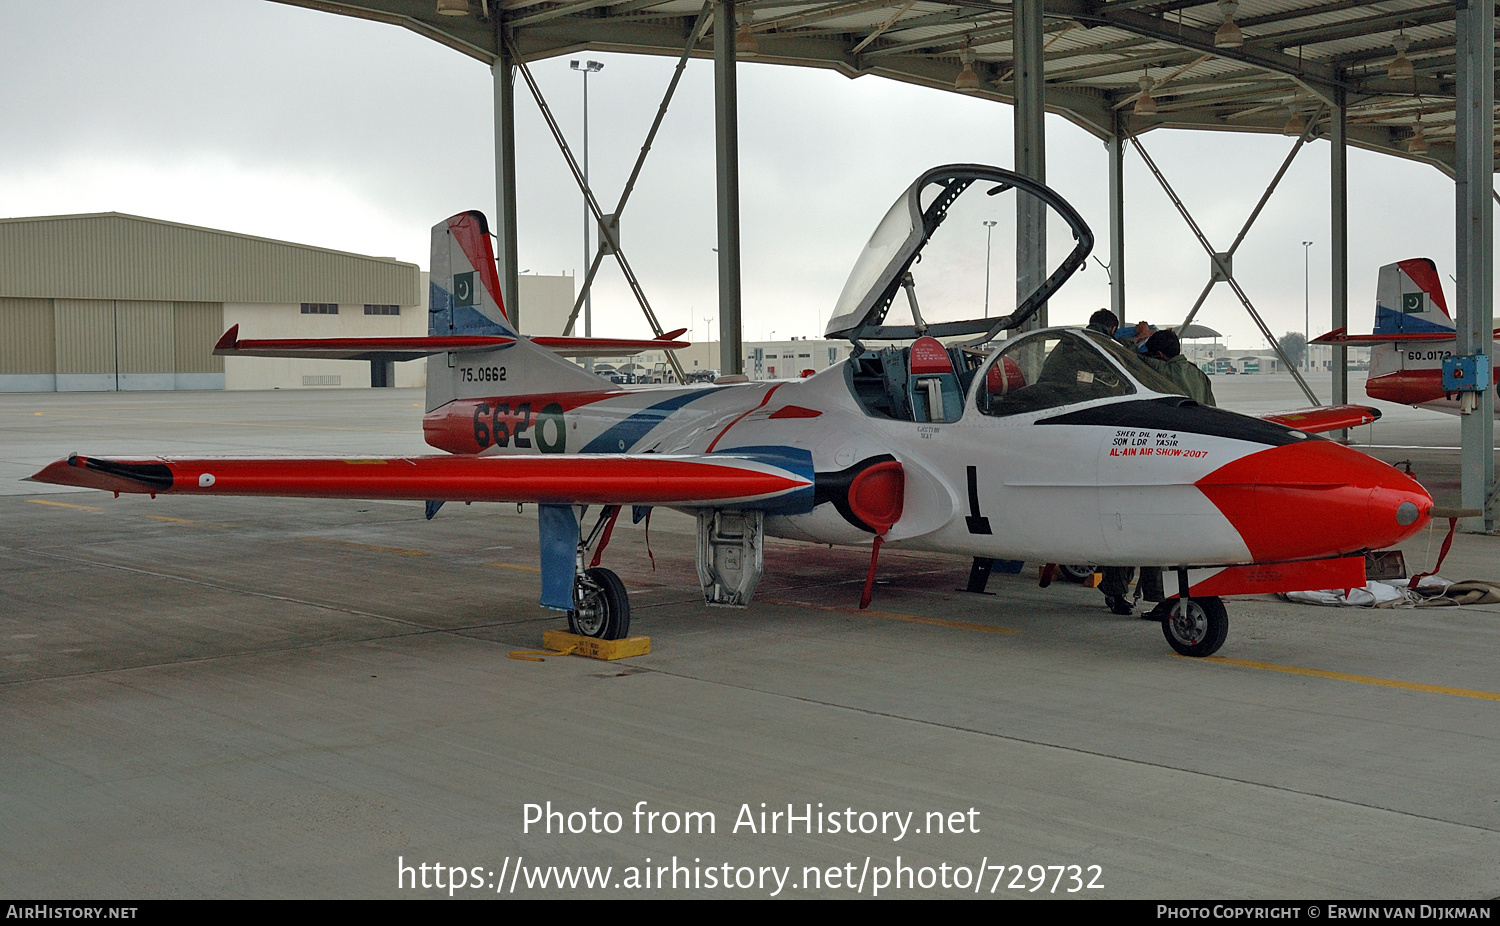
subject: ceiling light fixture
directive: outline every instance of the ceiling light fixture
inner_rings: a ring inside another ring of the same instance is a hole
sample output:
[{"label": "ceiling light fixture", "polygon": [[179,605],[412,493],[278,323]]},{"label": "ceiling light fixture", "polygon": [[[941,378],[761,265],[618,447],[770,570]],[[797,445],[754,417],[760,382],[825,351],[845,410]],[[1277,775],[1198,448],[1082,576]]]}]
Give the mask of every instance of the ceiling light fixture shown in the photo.
[{"label": "ceiling light fixture", "polygon": [[961,58],[963,66],[954,83],[955,89],[961,92],[971,93],[978,91],[981,87],[981,81],[974,68],[975,55],[966,38],[961,47]]},{"label": "ceiling light fixture", "polygon": [[1411,42],[1410,38],[1405,36],[1403,31],[1392,40],[1392,45],[1398,56],[1389,63],[1387,72],[1390,79],[1397,80],[1404,80],[1413,79],[1415,75],[1413,63],[1405,56]]},{"label": "ceiling light fixture", "polygon": [[1133,108],[1133,114],[1137,116],[1155,116],[1158,112],[1157,104],[1150,92],[1155,84],[1148,74],[1143,74],[1138,83],[1140,91]]},{"label": "ceiling light fixture", "polygon": [[436,0],[436,11],[438,15],[453,17],[465,16],[469,14],[468,0]]},{"label": "ceiling light fixture", "polygon": [[1417,154],[1425,154],[1430,151],[1421,120],[1421,109],[1417,113],[1417,121],[1413,132],[1406,145],[1408,153]]},{"label": "ceiling light fixture", "polygon": [[1308,127],[1301,114],[1294,106],[1288,106],[1289,117],[1282,129],[1282,134],[1291,137],[1299,137],[1306,133]]},{"label": "ceiling light fixture", "polygon": [[1218,48],[1238,48],[1244,44],[1243,32],[1234,20],[1234,16],[1238,6],[1237,0],[1218,0],[1218,6],[1222,16],[1222,22],[1214,36],[1214,45]]},{"label": "ceiling light fixture", "polygon": [[753,14],[746,14],[741,23],[735,39],[736,57],[754,57],[758,55],[758,44],[756,36],[751,27],[751,23],[753,19]]}]

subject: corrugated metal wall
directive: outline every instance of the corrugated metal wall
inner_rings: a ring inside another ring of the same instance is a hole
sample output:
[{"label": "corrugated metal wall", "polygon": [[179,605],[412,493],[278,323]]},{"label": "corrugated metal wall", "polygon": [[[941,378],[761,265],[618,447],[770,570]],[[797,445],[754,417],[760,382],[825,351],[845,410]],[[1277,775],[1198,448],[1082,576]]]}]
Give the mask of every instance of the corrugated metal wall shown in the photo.
[{"label": "corrugated metal wall", "polygon": [[50,299],[0,298],[0,374],[50,374],[56,372],[56,361],[54,341],[54,310]]},{"label": "corrugated metal wall", "polygon": [[174,311],[172,303],[148,301],[116,301],[116,318],[119,373],[171,373],[175,360],[174,337]]},{"label": "corrugated metal wall", "polygon": [[55,306],[56,372],[60,374],[112,374],[116,372],[115,304],[113,300],[85,300],[57,299]]},{"label": "corrugated metal wall", "polygon": [[212,355],[213,346],[223,333],[223,303],[179,302],[174,304],[175,373],[224,373],[224,357]]},{"label": "corrugated metal wall", "polygon": [[194,302],[395,304],[408,306],[421,304],[419,267],[411,264],[111,213],[105,214],[0,221],[0,296]]}]

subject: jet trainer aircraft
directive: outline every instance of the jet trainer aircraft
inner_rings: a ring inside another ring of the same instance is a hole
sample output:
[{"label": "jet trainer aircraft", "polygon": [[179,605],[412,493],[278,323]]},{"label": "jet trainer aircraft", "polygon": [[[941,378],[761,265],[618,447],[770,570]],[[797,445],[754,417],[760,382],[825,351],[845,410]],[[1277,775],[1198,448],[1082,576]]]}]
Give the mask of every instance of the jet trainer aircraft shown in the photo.
[{"label": "jet trainer aircraft", "polygon": [[[1375,318],[1371,335],[1351,335],[1341,328],[1312,340],[1313,344],[1365,344],[1371,347],[1366,393],[1370,398],[1455,414],[1462,413],[1461,400],[1443,389],[1443,361],[1457,354],[1457,338],[1454,321],[1449,314],[1436,264],[1429,258],[1413,258],[1382,266],[1379,270]],[[1495,383],[1500,384],[1500,367],[1494,370]],[[1500,403],[1495,414],[1500,418]]]},{"label": "jet trainer aircraft", "polygon": [[[1162,626],[1169,645],[1187,656],[1215,653],[1227,635],[1226,595],[1365,585],[1362,552],[1399,543],[1433,517],[1433,501],[1419,484],[1396,469],[1312,433],[1369,421],[1369,410],[1356,407],[1308,409],[1262,420],[1196,404],[1113,339],[1074,329],[1032,330],[1007,339],[1083,264],[1094,238],[1078,214],[1051,189],[1011,172],[981,165],[950,165],[925,172],[895,201],[858,259],[827,325],[827,335],[850,340],[850,358],[804,380],[622,389],[557,356],[679,346],[680,341],[614,342],[524,336],[506,316],[484,217],[473,211],[433,227],[429,335],[424,338],[254,341],[229,330],[216,348],[223,354],[398,359],[430,356],[424,437],[445,455],[384,459],[108,459],[73,454],[31,477],[39,481],[134,493],[426,500],[429,518],[444,501],[538,503],[543,606],[566,612],[572,631],[606,639],[627,635],[631,613],[625,588],[599,560],[623,506],[667,506],[697,515],[698,574],[708,604],[746,607],[761,576],[765,535],[872,548],[862,606],[868,603],[882,544],[975,557],[1126,565],[1163,564],[1175,574],[1178,603]],[[998,213],[1001,193],[1031,197],[1062,218],[1073,243],[1054,271],[1008,316],[942,321],[938,309],[973,310],[987,281],[970,271],[986,259],[981,217]],[[603,506],[594,526],[582,529],[588,505]]]}]

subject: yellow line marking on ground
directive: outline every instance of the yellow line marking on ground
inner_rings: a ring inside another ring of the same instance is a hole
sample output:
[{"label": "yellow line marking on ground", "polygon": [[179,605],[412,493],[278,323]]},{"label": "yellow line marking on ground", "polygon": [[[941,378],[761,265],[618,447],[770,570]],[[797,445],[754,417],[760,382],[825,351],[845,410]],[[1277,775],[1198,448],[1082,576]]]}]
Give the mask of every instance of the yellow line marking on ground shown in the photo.
[{"label": "yellow line marking on ground", "polygon": [[65,503],[38,499],[27,499],[29,503],[80,510],[95,511],[100,511],[100,508],[88,506]]},{"label": "yellow line marking on ground", "polygon": [[210,522],[203,522],[192,520],[165,516],[147,515],[147,519],[165,522],[217,528],[224,528],[230,526],[228,525]]},{"label": "yellow line marking on ground", "polygon": [[807,608],[815,610],[843,613],[855,616],[876,618],[903,622],[924,624],[996,634],[1016,634],[1019,630],[972,623],[874,610],[812,604],[807,602],[770,599],[760,599],[769,604]]},{"label": "yellow line marking on ground", "polygon": [[527,565],[495,562],[486,565],[507,569],[539,573],[541,572],[541,568],[537,566],[531,566]]},{"label": "yellow line marking on ground", "polygon": [[311,537],[297,538],[304,541],[356,548],[412,556],[429,556],[424,552],[400,548],[331,539]]},{"label": "yellow line marking on ground", "polygon": [[1500,701],[1500,693],[1485,691],[1432,685],[1375,677],[1223,657],[1211,656],[1206,661],[1277,672],[1417,691],[1493,701]]}]

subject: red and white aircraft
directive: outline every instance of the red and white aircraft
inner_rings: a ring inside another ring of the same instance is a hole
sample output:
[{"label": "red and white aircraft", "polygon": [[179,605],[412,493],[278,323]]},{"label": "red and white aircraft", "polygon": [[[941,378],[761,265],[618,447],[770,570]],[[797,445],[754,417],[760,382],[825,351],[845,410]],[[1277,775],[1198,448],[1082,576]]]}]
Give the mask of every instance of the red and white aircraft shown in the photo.
[{"label": "red and white aircraft", "polygon": [[[1449,313],[1435,262],[1427,258],[1413,258],[1386,265],[1379,270],[1374,328],[1370,335],[1351,335],[1341,328],[1313,340],[1313,344],[1365,344],[1371,347],[1366,393],[1370,398],[1460,415],[1460,398],[1444,391],[1442,377],[1443,360],[1455,355],[1457,339],[1454,321]],[[1500,367],[1494,370],[1495,382],[1500,385]]]},{"label": "red and white aircraft", "polygon": [[[624,586],[598,559],[623,506],[667,506],[697,515],[699,577],[708,604],[748,606],[761,574],[763,536],[872,547],[863,603],[867,603],[882,543],[978,558],[1166,566],[1176,574],[1179,603],[1162,625],[1170,646],[1189,656],[1211,655],[1228,633],[1223,595],[1365,585],[1362,552],[1398,543],[1427,525],[1434,502],[1417,482],[1386,464],[1313,434],[1370,420],[1362,407],[1312,409],[1261,419],[1197,405],[1113,339],[1074,329],[1044,329],[997,341],[1000,332],[1018,329],[1082,264],[1094,240],[1079,215],[1050,189],[1006,170],[952,164],[923,173],[888,211],[852,271],[826,330],[853,343],[851,358],[804,380],[622,389],[589,374],[557,353],[611,352],[678,342],[601,342],[524,336],[507,320],[483,215],[457,215],[433,228],[429,334],[426,338],[313,341],[242,341],[232,329],[217,347],[222,354],[398,359],[430,356],[425,437],[442,455],[385,459],[112,459],[75,455],[47,466],[32,479],[123,493],[328,497],[426,500],[429,517],[446,501],[530,502],[539,504],[543,606],[567,612],[574,632],[613,639],[629,631],[629,605]],[[977,306],[974,235],[983,225],[961,209],[966,202],[998,214],[995,195],[1011,192],[1039,199],[1072,229],[1073,247],[1042,285],[1007,317],[927,322],[916,297],[919,277],[931,311],[943,298]],[[947,237],[963,259],[946,263],[930,245]],[[885,323],[902,292],[910,318],[910,323]],[[604,506],[591,529],[581,523],[587,505]]]}]

